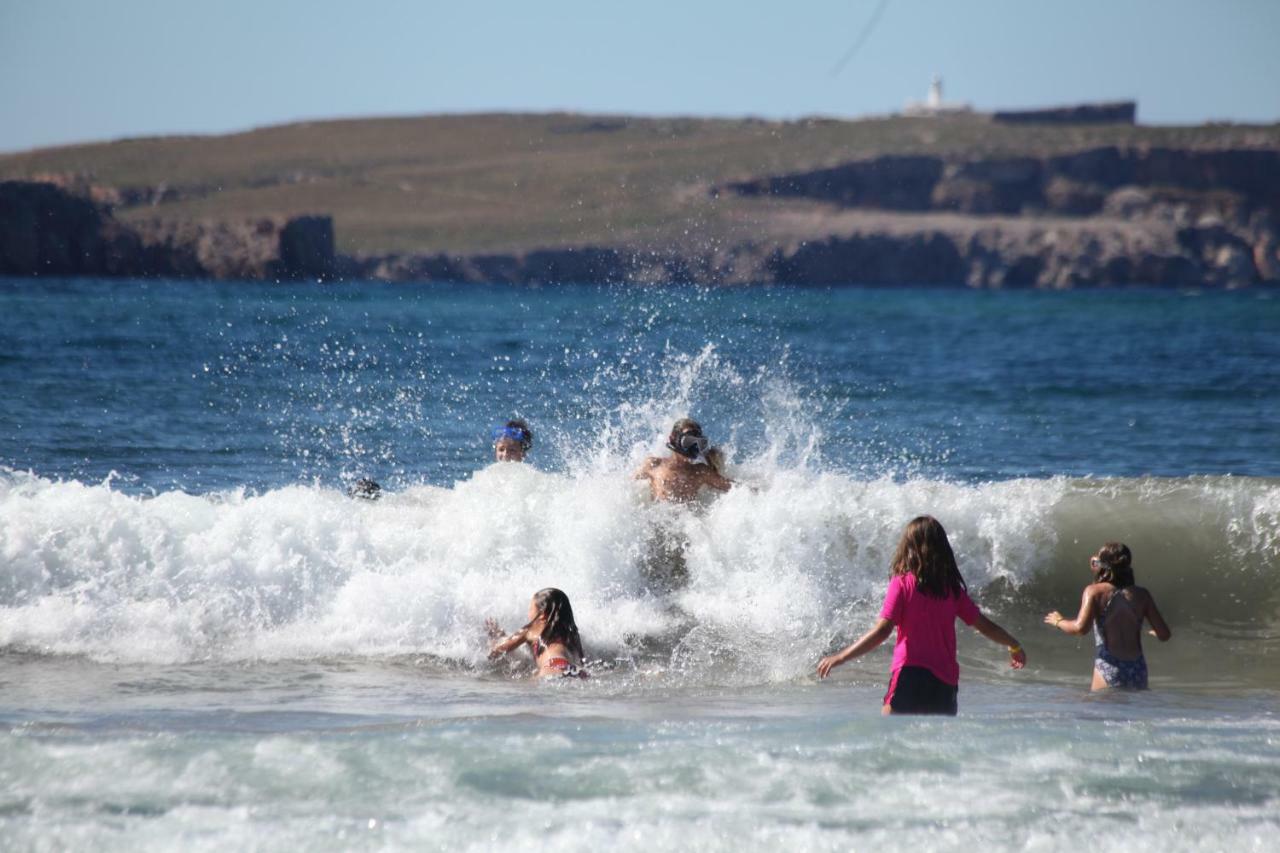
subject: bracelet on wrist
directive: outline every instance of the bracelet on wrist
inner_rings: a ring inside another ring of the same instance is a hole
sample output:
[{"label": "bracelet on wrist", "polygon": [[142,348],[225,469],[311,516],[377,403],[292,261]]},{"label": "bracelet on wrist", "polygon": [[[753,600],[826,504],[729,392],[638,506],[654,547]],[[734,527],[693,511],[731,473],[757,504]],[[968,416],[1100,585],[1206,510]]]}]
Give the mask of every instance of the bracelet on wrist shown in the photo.
[{"label": "bracelet on wrist", "polygon": [[1015,655],[1024,652],[1023,648],[1018,644],[1013,645],[1008,647],[1009,653]]}]

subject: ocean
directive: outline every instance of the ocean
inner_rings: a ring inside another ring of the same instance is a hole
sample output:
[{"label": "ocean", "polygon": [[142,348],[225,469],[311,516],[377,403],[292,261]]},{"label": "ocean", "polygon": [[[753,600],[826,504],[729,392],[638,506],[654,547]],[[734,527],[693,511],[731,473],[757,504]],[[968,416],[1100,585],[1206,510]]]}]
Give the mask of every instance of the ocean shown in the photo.
[{"label": "ocean", "polygon": [[[1280,298],[1270,291],[975,292],[927,289],[547,287],[56,280],[0,280],[0,848],[20,850],[380,849],[749,850],[929,849],[1275,850],[1280,839]],[[925,512],[945,524],[974,600],[1027,648],[1028,668],[1010,671],[1004,651],[959,625],[960,713],[955,719],[881,717],[892,643],[817,680],[816,661],[869,629],[882,601],[891,553],[907,520]],[[1042,625],[1047,610],[1075,613],[1091,554],[1106,540],[1124,541],[1174,633],[1167,645],[1149,640],[1150,692],[1090,695],[1092,644]],[[590,680],[535,683],[526,660],[487,661],[484,618],[518,627],[534,591],[548,585],[569,593],[592,667]],[[689,508],[654,505],[632,473],[686,414],[701,420],[738,486]],[[535,432],[528,465],[492,463],[491,428],[519,415]],[[682,542],[688,582],[672,590],[645,573],[655,542]],[[361,476],[383,485],[376,502],[346,496]]]}]

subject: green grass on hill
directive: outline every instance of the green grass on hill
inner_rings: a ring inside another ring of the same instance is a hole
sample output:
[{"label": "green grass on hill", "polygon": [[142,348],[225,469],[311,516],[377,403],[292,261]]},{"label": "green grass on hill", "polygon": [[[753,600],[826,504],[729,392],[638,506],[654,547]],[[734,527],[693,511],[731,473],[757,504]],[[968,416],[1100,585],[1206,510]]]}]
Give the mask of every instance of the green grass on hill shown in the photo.
[{"label": "green grass on hill", "polygon": [[533,247],[601,243],[659,244],[750,231],[754,207],[744,199],[708,197],[707,187],[723,181],[835,164],[850,159],[889,153],[994,154],[1041,153],[1112,144],[1187,147],[1280,147],[1280,125],[1171,127],[996,125],[979,116],[783,122],[684,118],[632,118],[567,114],[512,115],[503,114],[325,121],[292,124],[221,136],[147,138],[46,149],[0,156],[0,178],[26,178],[49,173],[85,175],[94,183],[121,187],[166,185],[183,193],[180,201],[118,211],[120,218],[238,218],[325,212],[334,216],[340,251],[370,253],[401,251],[509,251]]}]

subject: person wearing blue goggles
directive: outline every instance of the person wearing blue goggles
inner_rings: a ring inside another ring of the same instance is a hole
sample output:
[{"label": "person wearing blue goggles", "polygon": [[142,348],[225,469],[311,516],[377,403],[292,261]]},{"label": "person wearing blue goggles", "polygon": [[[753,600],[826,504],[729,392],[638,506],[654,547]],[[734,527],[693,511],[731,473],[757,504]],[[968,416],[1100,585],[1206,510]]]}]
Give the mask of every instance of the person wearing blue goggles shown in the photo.
[{"label": "person wearing blue goggles", "polygon": [[493,428],[492,435],[494,445],[495,459],[499,462],[522,462],[533,443],[533,435],[526,422],[521,419],[514,419]]}]

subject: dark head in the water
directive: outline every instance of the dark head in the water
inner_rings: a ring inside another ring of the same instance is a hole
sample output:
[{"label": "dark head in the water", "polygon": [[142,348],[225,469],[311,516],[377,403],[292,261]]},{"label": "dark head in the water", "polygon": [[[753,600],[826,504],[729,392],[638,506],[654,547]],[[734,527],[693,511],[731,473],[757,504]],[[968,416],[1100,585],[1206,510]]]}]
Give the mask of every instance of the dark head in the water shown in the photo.
[{"label": "dark head in the water", "polygon": [[369,500],[376,500],[380,498],[381,486],[375,481],[369,478],[361,478],[354,483],[348,490],[348,496],[354,498],[359,498]]},{"label": "dark head in the water", "polygon": [[1125,544],[1117,542],[1109,542],[1104,544],[1089,562],[1098,582],[1110,583],[1119,588],[1133,586],[1135,582],[1131,551]]},{"label": "dark head in the water", "polygon": [[546,619],[538,638],[546,645],[555,642],[562,643],[581,660],[585,657],[572,609],[567,594],[556,588],[544,588],[534,594],[530,607],[530,626],[540,618]]},{"label": "dark head in the water", "polygon": [[708,449],[709,441],[705,436],[699,423],[689,418],[682,418],[675,423],[668,437],[667,447],[677,454],[694,460]]},{"label": "dark head in the water", "polygon": [[966,590],[966,585],[959,571],[956,560],[945,531],[941,524],[931,516],[919,516],[912,520],[903,532],[893,559],[891,571],[892,576],[908,574],[914,575],[919,588],[925,595],[936,598],[947,598]]}]

